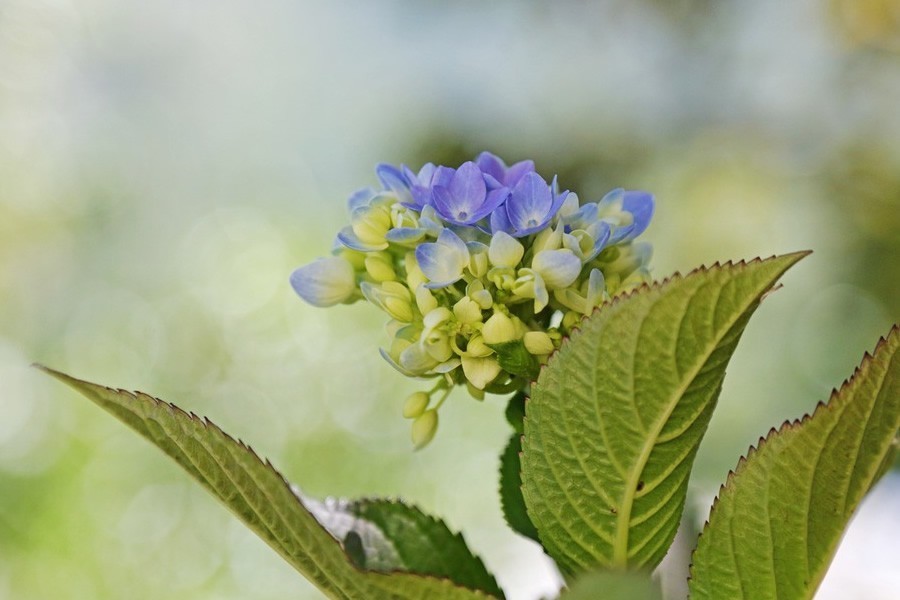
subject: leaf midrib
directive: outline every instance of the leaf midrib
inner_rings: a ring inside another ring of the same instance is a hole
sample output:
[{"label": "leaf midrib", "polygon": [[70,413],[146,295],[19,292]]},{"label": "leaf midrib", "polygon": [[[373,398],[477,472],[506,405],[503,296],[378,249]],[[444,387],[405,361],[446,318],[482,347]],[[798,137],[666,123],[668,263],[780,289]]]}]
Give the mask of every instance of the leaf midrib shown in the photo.
[{"label": "leaf midrib", "polygon": [[[622,505],[619,511],[616,536],[611,563],[615,567],[626,568],[628,559],[628,546],[633,505],[641,475],[650,457],[662,430],[678,403],[715,350],[736,324],[758,300],[758,295],[753,301],[738,312],[734,318],[729,320],[722,334],[716,337],[715,343],[710,344],[700,356],[703,357],[694,368],[687,372],[688,376],[682,378],[683,382],[671,396],[667,402],[667,407],[648,434],[625,486]],[[632,356],[632,377],[636,369],[637,352]],[[718,308],[722,288],[718,289],[714,309]],[[703,286],[699,286],[693,293],[687,304],[694,299]],[[683,324],[688,312],[686,310],[680,318],[679,329]],[[674,337],[675,347],[673,355],[677,352],[678,335]],[[646,316],[641,325],[641,332],[647,318]]]}]

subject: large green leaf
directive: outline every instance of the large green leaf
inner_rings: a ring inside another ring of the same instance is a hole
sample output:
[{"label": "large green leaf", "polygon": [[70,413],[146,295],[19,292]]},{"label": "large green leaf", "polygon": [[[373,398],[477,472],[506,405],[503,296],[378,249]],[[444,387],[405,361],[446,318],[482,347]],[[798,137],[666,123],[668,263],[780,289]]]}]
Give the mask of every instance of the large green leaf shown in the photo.
[{"label": "large green leaf", "polygon": [[693,460],[716,403],[727,364],[753,311],[780,276],[807,253],[797,253],[780,257],[700,269],[613,299],[581,323],[581,327],[551,358],[538,379],[527,402],[522,462],[523,494],[529,514],[546,549],[566,575],[601,566],[616,568],[652,568],[661,561],[674,537],[684,505],[687,483]]},{"label": "large green leaf", "polygon": [[775,599],[799,600],[812,598],[824,576],[848,522],[861,500],[896,455],[900,422],[900,330],[895,326],[887,338],[880,342],[873,356],[866,356],[852,378],[824,404],[820,404],[812,414],[772,432],[740,462],[720,492],[694,554],[690,586],[692,599],[744,598],[750,600]]},{"label": "large green leaf", "polygon": [[[269,461],[263,462],[249,447],[233,439],[208,420],[186,413],[173,405],[143,394],[111,389],[77,379],[41,366],[49,374],[73,387],[162,449],[303,575],[331,598],[370,600],[411,600],[415,599],[466,600],[503,597],[492,577],[488,575],[481,562],[466,550],[463,541],[440,524],[410,508],[385,502],[323,503],[302,500]],[[428,553],[448,548],[447,558],[412,556],[413,547]],[[308,502],[316,517],[303,503]]]}]

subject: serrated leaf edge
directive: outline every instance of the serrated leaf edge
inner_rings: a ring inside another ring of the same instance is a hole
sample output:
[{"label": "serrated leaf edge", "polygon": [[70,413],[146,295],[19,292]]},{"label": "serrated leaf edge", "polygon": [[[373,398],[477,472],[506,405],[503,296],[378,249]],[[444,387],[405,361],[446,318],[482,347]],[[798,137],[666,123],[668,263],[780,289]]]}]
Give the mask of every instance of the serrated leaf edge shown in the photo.
[{"label": "serrated leaf edge", "polygon": [[900,324],[894,324],[888,334],[879,338],[872,352],[865,351],[860,363],[856,366],[852,374],[841,383],[839,387],[833,389],[826,401],[818,401],[812,412],[804,413],[800,418],[784,420],[777,428],[772,426],[765,436],[761,436],[757,442],[749,447],[746,453],[739,458],[735,467],[728,472],[725,482],[720,485],[719,490],[710,506],[709,515],[704,523],[691,554],[688,581],[693,580],[694,556],[702,538],[708,528],[713,514],[720,503],[722,495],[728,491],[729,486],[733,485],[735,478],[743,473],[747,464],[759,451],[761,447],[773,438],[795,429],[809,421],[822,411],[827,410],[835,401],[840,403],[840,397],[844,390],[851,386],[860,374],[867,370],[881,348],[888,344],[892,337],[900,336]]},{"label": "serrated leaf edge", "polygon": [[[813,253],[811,249],[766,257],[757,257],[749,260],[743,259],[736,261],[728,260],[724,262],[717,261],[709,265],[700,265],[683,275],[677,271],[661,280],[655,280],[649,283],[643,283],[636,287],[617,294],[606,300],[589,314],[582,317],[579,321],[561,341],[560,346],[549,355],[547,361],[542,364],[538,372],[538,378],[530,382],[528,388],[529,392],[547,367],[557,361],[560,353],[571,344],[573,340],[583,334],[580,325],[595,315],[639,294],[662,289],[677,281],[684,280],[705,273],[736,268],[742,268],[772,260],[790,257],[796,257],[788,266],[785,271],[807,256]],[[783,276],[784,272],[773,282],[773,286],[762,293],[755,303],[759,304],[769,294],[776,289],[778,279]],[[523,423],[528,421],[527,405],[531,400],[530,392],[525,399],[526,408]]]},{"label": "serrated leaf edge", "polygon": [[[32,363],[31,366],[72,387],[81,394],[83,392],[72,383],[101,388],[113,393],[124,394],[137,401],[148,401],[167,410],[179,413],[191,421],[223,437],[225,441],[234,444],[245,451],[265,469],[274,474],[305,511],[309,511],[286,478],[267,458],[262,459],[250,445],[230,435],[208,418],[186,410],[172,403],[140,391],[135,391],[98,384],[77,378],[39,363]],[[482,590],[470,588],[460,585],[447,578],[401,570],[377,571],[361,569],[354,564],[340,542],[310,513],[311,518],[321,530],[334,540],[340,549],[348,566],[363,576],[374,576],[399,577],[434,581],[442,585],[466,591],[489,600],[498,598]],[[293,567],[292,557],[286,556],[279,548],[264,541]],[[226,503],[218,501],[240,520],[243,520]],[[312,583],[318,587],[318,582],[308,579]],[[331,595],[329,591],[320,590],[327,595]],[[426,516],[434,518],[423,511]]]}]

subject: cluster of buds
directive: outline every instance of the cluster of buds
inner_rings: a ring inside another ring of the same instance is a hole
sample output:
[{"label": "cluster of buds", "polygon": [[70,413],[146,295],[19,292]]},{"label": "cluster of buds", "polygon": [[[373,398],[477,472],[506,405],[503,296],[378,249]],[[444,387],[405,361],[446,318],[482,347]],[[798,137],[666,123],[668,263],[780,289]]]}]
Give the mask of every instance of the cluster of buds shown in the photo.
[{"label": "cluster of buds", "polygon": [[403,408],[404,416],[413,420],[413,441],[418,448],[430,442],[437,427],[437,410],[455,385],[465,385],[473,397],[481,400],[485,393],[509,393],[524,389],[570,329],[611,295],[647,281],[650,245],[633,241],[647,228],[654,209],[652,194],[615,189],[596,202],[581,203],[575,193],[560,191],[555,176],[550,183],[536,172],[532,160],[509,165],[487,152],[455,169],[428,163],[416,173],[405,166],[380,165],[375,169],[383,189],[362,189],[349,199],[350,225],[339,232],[332,255],[297,269],[291,276],[292,287],[307,303],[323,307],[366,299],[389,315],[387,327],[390,343],[380,351],[385,360],[406,376],[437,379],[431,390],[410,395]]}]

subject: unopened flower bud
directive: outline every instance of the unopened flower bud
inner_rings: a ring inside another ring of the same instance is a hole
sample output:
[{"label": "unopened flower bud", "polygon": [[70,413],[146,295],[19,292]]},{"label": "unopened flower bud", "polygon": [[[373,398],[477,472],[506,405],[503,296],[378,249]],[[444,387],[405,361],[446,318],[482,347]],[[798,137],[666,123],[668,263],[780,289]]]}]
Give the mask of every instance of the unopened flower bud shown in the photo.
[{"label": "unopened flower bud", "polygon": [[474,243],[469,245],[469,249],[470,255],[468,268],[474,277],[480,278],[487,274],[490,265],[488,256],[487,247],[482,244],[479,244],[480,247],[476,250],[472,247],[476,245]]},{"label": "unopened flower bud", "polygon": [[340,257],[334,256],[326,258],[322,258],[295,270],[290,279],[291,285],[299,296],[312,305],[322,307],[330,306],[344,302],[352,296],[356,288],[355,275],[352,265],[346,260]]},{"label": "unopened flower bud", "polygon": [[555,348],[552,340],[547,333],[540,331],[531,331],[524,334],[523,340],[525,347],[531,354],[540,356],[550,354]]},{"label": "unopened flower bud", "polygon": [[511,319],[505,314],[501,312],[495,312],[484,324],[482,331],[482,336],[486,344],[499,344],[517,339],[515,326]]},{"label": "unopened flower bud", "polygon": [[387,281],[377,286],[368,282],[360,283],[360,288],[367,299],[374,304],[378,306],[396,320],[408,323],[413,320],[414,314],[412,308],[409,290],[402,283],[394,281]]},{"label": "unopened flower bud", "polygon": [[412,422],[411,437],[413,443],[416,449],[420,449],[427,445],[433,438],[437,430],[438,424],[438,415],[436,410],[432,409],[425,411]]},{"label": "unopened flower bud", "polygon": [[415,293],[416,303],[419,310],[424,316],[439,306],[438,302],[435,298],[432,292],[423,285],[420,285],[416,288]]},{"label": "unopened flower bud", "polygon": [[381,253],[371,253],[365,259],[365,267],[367,272],[377,282],[392,281],[396,279],[396,274],[390,259],[388,255]]},{"label": "unopened flower bud", "polygon": [[404,404],[402,414],[404,418],[411,419],[417,418],[424,413],[430,400],[429,395],[424,392],[419,391],[408,396]]},{"label": "unopened flower bud", "polygon": [[470,324],[480,322],[482,318],[481,307],[475,301],[468,297],[463,297],[454,305],[453,312],[459,322],[465,324]]}]

